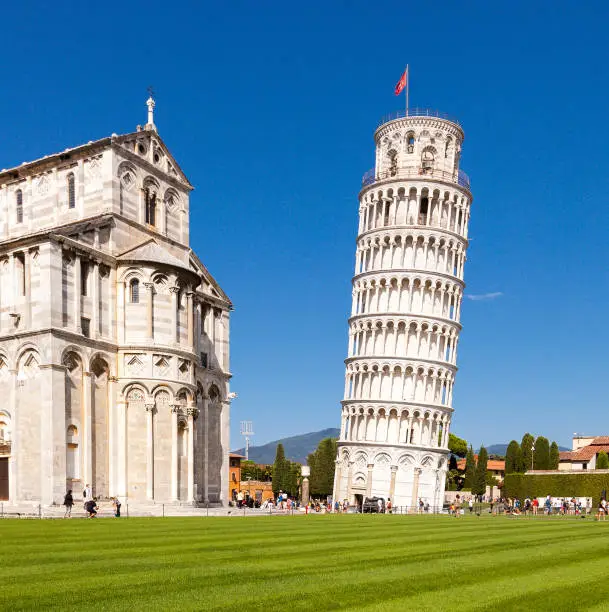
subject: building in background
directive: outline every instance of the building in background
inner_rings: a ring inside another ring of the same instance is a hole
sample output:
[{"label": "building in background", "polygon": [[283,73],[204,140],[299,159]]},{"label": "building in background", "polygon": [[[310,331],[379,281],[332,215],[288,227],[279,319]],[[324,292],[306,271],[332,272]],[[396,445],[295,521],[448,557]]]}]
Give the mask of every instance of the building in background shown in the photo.
[{"label": "building in background", "polygon": [[604,452],[609,454],[609,436],[583,436],[575,435],[573,438],[572,451],[559,452],[559,471],[571,471],[592,470],[596,469],[596,463],[599,453]]},{"label": "building in background", "polygon": [[158,134],[153,118],[154,100],[148,99],[148,123],[131,134],[110,136],[0,172],[0,397],[0,498],[15,503],[60,504],[67,488],[79,496],[87,483],[98,498],[118,496],[130,502],[224,503],[228,489],[229,411],[229,299],[190,247],[190,217],[189,196],[192,186]]},{"label": "building in background", "polygon": [[416,111],[384,121],[375,132],[376,156],[375,168],[365,175],[359,197],[359,221],[345,386],[333,498],[360,504],[365,497],[376,496],[392,499],[394,506],[412,506],[422,499],[431,506],[442,505],[448,457],[448,434],[453,410],[452,401],[464,284],[463,277],[472,196],[469,179],[459,168],[464,133],[458,123],[430,111]]},{"label": "building in background", "polygon": [[[489,458],[487,462],[487,472],[490,472],[493,477],[497,479],[498,482],[503,482],[505,475],[505,460],[501,460]],[[457,461],[457,469],[464,475],[466,468],[466,459],[462,458]],[[478,455],[475,453],[474,458],[476,465],[478,461]]]}]

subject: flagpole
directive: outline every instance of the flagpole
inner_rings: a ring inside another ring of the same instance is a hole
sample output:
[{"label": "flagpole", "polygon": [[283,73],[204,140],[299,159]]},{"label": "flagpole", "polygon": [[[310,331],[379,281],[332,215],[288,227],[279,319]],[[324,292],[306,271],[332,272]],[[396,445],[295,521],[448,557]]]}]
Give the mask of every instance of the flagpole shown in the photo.
[{"label": "flagpole", "polygon": [[406,70],[406,116],[408,116],[409,102],[409,72],[408,74],[409,67],[407,63]]}]

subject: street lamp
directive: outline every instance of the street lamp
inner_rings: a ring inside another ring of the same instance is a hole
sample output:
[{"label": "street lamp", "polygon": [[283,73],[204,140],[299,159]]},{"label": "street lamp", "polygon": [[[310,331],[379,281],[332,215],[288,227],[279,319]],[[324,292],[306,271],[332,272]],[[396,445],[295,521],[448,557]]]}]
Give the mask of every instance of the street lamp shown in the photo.
[{"label": "street lamp", "polygon": [[535,447],[534,442],[531,447],[532,456],[531,461],[531,470],[535,469],[534,468],[534,457]]}]

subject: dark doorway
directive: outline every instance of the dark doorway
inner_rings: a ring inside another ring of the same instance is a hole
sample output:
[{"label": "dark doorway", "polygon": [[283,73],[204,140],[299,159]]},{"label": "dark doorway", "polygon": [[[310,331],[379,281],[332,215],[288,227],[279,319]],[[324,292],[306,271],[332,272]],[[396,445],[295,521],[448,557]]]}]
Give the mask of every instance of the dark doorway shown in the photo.
[{"label": "dark doorway", "polygon": [[0,458],[0,501],[8,501],[9,497],[9,462],[8,458]]},{"label": "dark doorway", "polygon": [[355,494],[355,499],[357,508],[357,512],[362,512],[363,504],[363,494]]}]

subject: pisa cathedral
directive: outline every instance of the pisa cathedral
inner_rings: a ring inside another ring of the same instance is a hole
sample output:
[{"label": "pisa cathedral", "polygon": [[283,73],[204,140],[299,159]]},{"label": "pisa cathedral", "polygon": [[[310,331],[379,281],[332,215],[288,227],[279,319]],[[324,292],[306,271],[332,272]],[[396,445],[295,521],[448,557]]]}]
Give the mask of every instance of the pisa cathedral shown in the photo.
[{"label": "pisa cathedral", "polygon": [[79,496],[86,483],[100,499],[116,496],[131,503],[167,502],[220,504],[225,501],[228,482],[229,406],[229,315],[232,303],[189,246],[189,195],[192,187],[160,137],[154,123],[154,100],[148,99],[148,123],[132,133],[104,138],[0,172],[0,489],[0,499],[16,505],[24,503],[60,504],[67,488]]},{"label": "pisa cathedral", "polygon": [[333,499],[345,499],[361,505],[365,497],[391,498],[393,506],[415,506],[420,500],[432,507],[442,506],[448,458],[448,436],[453,409],[452,404],[464,282],[463,275],[472,197],[468,177],[460,169],[460,155],[464,134],[458,123],[434,112],[414,110],[382,122],[375,133],[376,167],[365,175],[359,197],[359,223],[344,395]]}]

